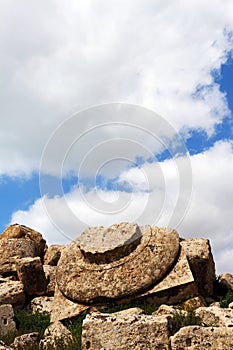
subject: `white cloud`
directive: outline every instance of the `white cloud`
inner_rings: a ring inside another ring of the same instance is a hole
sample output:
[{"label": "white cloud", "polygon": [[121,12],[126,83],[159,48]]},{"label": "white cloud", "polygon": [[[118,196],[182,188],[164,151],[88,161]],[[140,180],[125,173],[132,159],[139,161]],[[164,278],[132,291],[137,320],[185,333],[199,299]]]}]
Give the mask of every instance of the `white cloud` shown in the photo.
[{"label": "white cloud", "polygon": [[[170,222],[179,194],[183,191],[179,172],[175,160],[167,160],[162,163],[145,164],[139,169],[132,168],[123,172],[118,179],[128,181],[130,185],[134,187],[135,192],[112,191],[93,189],[87,192],[83,189],[75,188],[63,197],[57,197],[49,199],[44,198],[47,211],[52,218],[54,224],[51,224],[49,217],[43,208],[43,200],[39,199],[26,211],[19,211],[13,214],[12,221],[28,225],[42,232],[49,243],[65,242],[64,234],[72,239],[82,232],[86,226],[107,225],[122,221],[133,221],[142,224],[151,224],[166,225]],[[233,192],[232,186],[233,170],[233,153],[232,142],[217,142],[211,149],[190,157],[191,161],[193,174],[192,181],[193,190],[191,200],[187,212],[179,212],[180,208],[176,214],[178,219],[184,216],[182,221],[176,228],[182,237],[201,237],[210,239],[214,254],[218,273],[232,271],[233,262],[230,254],[232,250],[233,228],[232,204]],[[180,168],[184,167],[184,158],[178,158]],[[145,192],[149,183],[150,193]],[[55,224],[60,228],[60,232],[56,229]],[[182,178],[188,183],[190,179]]]},{"label": "white cloud", "polygon": [[[232,46],[231,39],[225,34],[233,29],[233,4],[231,0],[197,1],[193,0],[186,3],[179,1],[123,1],[73,2],[58,2],[53,0],[34,2],[27,0],[16,1],[10,0],[0,2],[0,44],[1,48],[0,65],[1,83],[0,88],[1,104],[0,173],[16,175],[20,172],[30,173],[34,170],[38,170],[41,153],[49,137],[59,123],[65,120],[70,113],[92,105],[108,102],[127,102],[142,105],[153,109],[164,117],[179,130],[183,128],[204,128],[209,133],[213,131],[214,124],[220,122],[228,112],[225,96],[219,89],[219,85],[215,83],[211,72],[220,68]],[[198,94],[194,94],[199,86],[204,86]]]}]

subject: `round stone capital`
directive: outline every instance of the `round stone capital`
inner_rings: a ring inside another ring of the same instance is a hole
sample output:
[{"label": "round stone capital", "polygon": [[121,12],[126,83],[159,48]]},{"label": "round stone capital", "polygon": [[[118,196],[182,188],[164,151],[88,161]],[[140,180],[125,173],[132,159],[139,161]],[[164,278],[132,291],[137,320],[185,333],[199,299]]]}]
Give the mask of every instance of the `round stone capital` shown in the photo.
[{"label": "round stone capital", "polygon": [[117,225],[113,225],[108,228],[98,227],[88,229],[79,237],[63,250],[57,268],[57,274],[56,278],[58,286],[63,295],[72,300],[81,303],[89,303],[105,301],[111,299],[122,298],[145,290],[160,280],[174,263],[179,251],[179,237],[177,232],[166,228],[162,228],[146,226],[140,227],[135,224],[122,223]]}]

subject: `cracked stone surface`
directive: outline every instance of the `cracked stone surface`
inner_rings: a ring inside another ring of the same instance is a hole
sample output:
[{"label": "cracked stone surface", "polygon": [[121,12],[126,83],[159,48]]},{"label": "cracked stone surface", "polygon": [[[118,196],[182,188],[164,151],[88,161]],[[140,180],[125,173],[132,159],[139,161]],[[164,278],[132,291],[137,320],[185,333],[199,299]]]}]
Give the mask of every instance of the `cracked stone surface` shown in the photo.
[{"label": "cracked stone surface", "polygon": [[[56,278],[58,287],[63,295],[69,299],[81,303],[90,303],[103,300],[120,298],[132,295],[140,291],[145,290],[162,278],[175,261],[179,252],[179,237],[177,231],[164,228],[146,226],[140,227],[135,224],[123,223],[117,225],[113,225],[107,229],[100,227],[93,228],[86,231],[63,250],[58,264]],[[119,242],[117,238],[119,234]]]}]

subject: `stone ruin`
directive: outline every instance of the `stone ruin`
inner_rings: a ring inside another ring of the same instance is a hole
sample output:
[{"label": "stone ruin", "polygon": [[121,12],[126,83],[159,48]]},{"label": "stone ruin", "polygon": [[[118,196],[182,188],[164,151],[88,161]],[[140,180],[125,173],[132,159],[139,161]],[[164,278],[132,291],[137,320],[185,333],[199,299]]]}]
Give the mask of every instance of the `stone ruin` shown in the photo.
[{"label": "stone ruin", "polygon": [[[210,245],[207,239],[198,238],[182,239],[175,230],[164,228],[145,226],[125,222],[107,227],[94,227],[86,229],[81,235],[67,246],[53,245],[49,247],[40,233],[22,225],[11,225],[0,236],[0,305],[0,332],[6,332],[10,328],[15,329],[13,318],[13,309],[26,307],[35,312],[50,313],[51,324],[45,333],[45,338],[39,341],[41,348],[54,344],[54,337],[72,339],[72,335],[64,326],[61,321],[74,317],[86,312],[87,316],[83,322],[82,345],[83,350],[168,349],[191,349],[205,350],[209,344],[223,344],[221,349],[232,349],[224,345],[224,341],[233,348],[233,309],[227,309],[223,312],[214,302],[215,267]],[[172,330],[172,320],[175,313],[172,305],[191,300],[207,327],[192,326],[183,328],[175,334]],[[130,303],[135,300],[162,306],[150,316],[144,314],[141,309],[135,308],[111,314],[101,313],[96,310],[113,305]],[[233,276],[225,273],[225,284],[233,290]],[[37,335],[33,333],[26,340],[34,342]],[[16,349],[17,345],[13,344],[12,348],[2,347],[0,343],[0,349]],[[15,339],[16,344],[21,344],[25,339]]]},{"label": "stone ruin", "polygon": [[70,244],[62,250],[62,254],[57,266],[54,308],[51,316],[53,321],[75,316],[95,305],[130,302],[134,300],[144,300],[158,305],[163,303],[172,304],[192,296],[201,294],[206,297],[213,295],[213,283],[215,279],[215,269],[209,242],[204,239],[196,239],[180,240],[178,233],[174,230],[148,226],[139,227],[137,224],[121,223],[106,228],[102,227],[89,228]]}]

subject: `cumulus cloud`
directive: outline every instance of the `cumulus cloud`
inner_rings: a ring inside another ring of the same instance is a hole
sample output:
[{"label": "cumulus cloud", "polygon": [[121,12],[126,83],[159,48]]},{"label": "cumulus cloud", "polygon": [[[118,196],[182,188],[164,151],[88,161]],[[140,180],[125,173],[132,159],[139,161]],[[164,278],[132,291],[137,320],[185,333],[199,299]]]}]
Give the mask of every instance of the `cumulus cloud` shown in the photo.
[{"label": "cumulus cloud", "polygon": [[218,84],[214,82],[213,71],[217,72],[225,61],[232,47],[232,38],[229,34],[233,29],[233,5],[231,0],[197,1],[193,0],[186,3],[178,1],[128,1],[69,2],[60,3],[54,0],[35,2],[24,0],[19,1],[3,0],[0,5],[0,42],[1,48],[0,67],[1,81],[0,90],[1,98],[0,174],[16,175],[23,172],[29,174],[33,171],[38,171],[41,153],[49,137],[58,125],[72,113],[92,105],[110,102],[127,102],[151,108],[168,120],[178,131],[191,128],[203,128],[209,133],[213,132],[215,124],[221,122],[222,118],[229,113],[224,93],[220,91]]},{"label": "cumulus cloud", "polygon": [[[192,198],[182,198],[186,204],[186,208],[176,206],[177,201],[180,194],[185,197],[187,193],[183,192],[180,175],[174,159],[167,160],[163,162],[147,163],[138,168],[132,168],[122,172],[116,181],[130,184],[131,191],[116,190],[116,191],[93,188],[87,191],[83,188],[74,187],[72,191],[63,196],[39,199],[26,211],[15,212],[12,217],[12,222],[19,222],[30,226],[42,232],[49,243],[68,242],[82,232],[87,226],[106,225],[122,221],[132,221],[140,224],[167,225],[171,224],[171,218],[176,210],[177,222],[176,228],[182,237],[206,237],[210,239],[217,266],[218,273],[227,271],[232,272],[232,248],[233,230],[232,205],[233,191],[232,187],[233,167],[233,146],[231,142],[221,141],[208,150],[190,157],[192,168]],[[184,157],[180,157],[178,160],[184,168]],[[191,180],[183,178],[183,181],[189,182]]]}]

